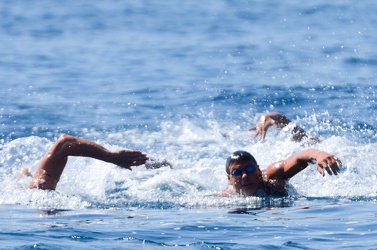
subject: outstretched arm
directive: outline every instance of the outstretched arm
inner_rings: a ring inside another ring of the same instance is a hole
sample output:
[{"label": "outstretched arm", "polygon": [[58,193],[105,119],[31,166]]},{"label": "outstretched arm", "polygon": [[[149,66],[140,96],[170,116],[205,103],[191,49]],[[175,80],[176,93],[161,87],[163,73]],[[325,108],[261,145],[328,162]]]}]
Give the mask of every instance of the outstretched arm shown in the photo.
[{"label": "outstretched arm", "polygon": [[[264,140],[267,131],[269,127],[273,126],[274,128],[278,130],[285,127],[286,126],[292,121],[285,116],[277,112],[271,112],[273,113],[264,114],[262,115],[256,125],[256,126],[249,128],[250,131],[256,131],[254,138],[258,137],[259,135],[260,139],[260,140]],[[301,128],[297,126],[295,126],[292,131],[292,139],[295,141],[301,141],[304,137],[308,137],[307,133]]]},{"label": "outstretched arm", "polygon": [[275,180],[284,180],[288,179],[292,177],[307,167],[309,163],[316,163],[317,171],[323,176],[325,175],[325,171],[330,175],[336,175],[341,172],[339,168],[342,164],[341,161],[335,156],[326,152],[314,149],[307,149],[293,155],[284,161],[282,161],[272,164],[268,167],[266,171],[268,179]]},{"label": "outstretched arm", "polygon": [[31,182],[27,188],[34,188],[54,190],[67,163],[68,156],[76,156],[89,157],[111,163],[130,170],[132,166],[136,166],[144,164],[149,159],[146,155],[139,151],[131,150],[123,150],[111,151],[91,141],[78,138],[68,135],[62,135],[53,145],[42,159]]}]

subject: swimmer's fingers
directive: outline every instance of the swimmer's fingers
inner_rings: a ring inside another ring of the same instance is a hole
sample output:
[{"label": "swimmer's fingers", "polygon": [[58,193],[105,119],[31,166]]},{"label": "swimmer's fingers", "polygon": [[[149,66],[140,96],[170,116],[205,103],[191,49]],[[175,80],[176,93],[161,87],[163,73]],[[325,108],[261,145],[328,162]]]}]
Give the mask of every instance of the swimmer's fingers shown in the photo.
[{"label": "swimmer's fingers", "polygon": [[253,127],[251,127],[247,130],[252,131],[256,131],[257,129],[257,127],[255,126]]},{"label": "swimmer's fingers", "polygon": [[260,135],[260,139],[262,142],[265,138],[266,134],[266,130],[265,129],[261,129]]},{"label": "swimmer's fingers", "polygon": [[262,129],[259,129],[258,127],[256,134],[255,132],[254,138],[258,137],[259,135],[259,140],[262,141],[264,140],[266,135],[266,131]]},{"label": "swimmer's fingers", "polygon": [[170,167],[171,169],[173,168],[173,164],[169,161],[168,161],[165,159],[161,161],[153,159],[149,159],[151,160],[145,163],[145,167],[148,169],[157,169],[163,167]]},{"label": "swimmer's fingers", "polygon": [[330,175],[334,174],[333,173],[330,168],[330,166],[327,161],[328,160],[324,160],[318,163],[317,164],[317,170],[322,174],[320,175],[325,176],[325,171]]},{"label": "swimmer's fingers", "polygon": [[336,175],[341,172],[340,166],[341,168],[342,166],[342,162],[335,156],[333,156],[333,161],[331,165],[333,170],[333,171]]},{"label": "swimmer's fingers", "polygon": [[334,156],[330,156],[321,162],[317,164],[317,169],[323,177],[325,175],[325,171],[330,175],[337,175],[339,172],[340,174],[340,166],[342,166],[342,164],[340,160],[336,157]]},{"label": "swimmer's fingers", "polygon": [[261,140],[262,140],[262,134],[260,132],[260,128],[256,126],[255,126],[250,128],[247,130],[252,131],[256,131],[256,132],[253,137],[254,139],[258,137],[259,135]]},{"label": "swimmer's fingers", "polygon": [[259,138],[262,142],[265,138],[267,129],[266,129],[261,125],[257,125],[257,126],[249,128],[249,131],[256,131],[256,133],[255,133],[253,138],[255,139],[256,138],[259,136]]},{"label": "swimmer's fingers", "polygon": [[343,166],[343,165],[340,159],[335,156],[333,158],[335,162],[338,166],[339,167]]},{"label": "swimmer's fingers", "polygon": [[333,162],[335,163],[330,164],[331,171],[336,175],[339,173],[340,173],[340,169],[337,163],[338,162]]},{"label": "swimmer's fingers", "polygon": [[324,169],[323,171],[323,166],[321,164],[317,164],[317,171],[323,176],[325,176]]},{"label": "swimmer's fingers", "polygon": [[336,175],[339,173],[340,173],[340,167],[342,164],[340,160],[335,156],[332,155],[327,158],[327,165],[330,170],[331,168],[332,173]]}]

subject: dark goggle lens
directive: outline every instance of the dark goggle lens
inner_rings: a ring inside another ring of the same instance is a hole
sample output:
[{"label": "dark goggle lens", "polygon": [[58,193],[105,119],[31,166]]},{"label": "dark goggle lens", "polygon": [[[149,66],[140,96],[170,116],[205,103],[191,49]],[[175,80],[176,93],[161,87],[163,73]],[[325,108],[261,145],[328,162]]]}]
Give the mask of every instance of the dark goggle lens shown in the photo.
[{"label": "dark goggle lens", "polygon": [[[238,177],[242,175],[243,171],[242,171],[238,169],[237,170],[233,170],[231,173],[233,176]],[[255,168],[255,166],[250,166],[246,167],[244,171],[247,173],[251,173],[254,172]]]}]

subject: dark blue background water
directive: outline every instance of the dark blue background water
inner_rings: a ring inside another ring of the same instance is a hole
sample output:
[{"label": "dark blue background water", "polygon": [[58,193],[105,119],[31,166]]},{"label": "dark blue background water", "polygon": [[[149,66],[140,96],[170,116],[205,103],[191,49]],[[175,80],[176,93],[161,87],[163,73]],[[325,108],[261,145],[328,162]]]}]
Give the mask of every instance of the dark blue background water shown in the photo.
[{"label": "dark blue background water", "polygon": [[[350,1],[317,1],[313,2],[281,1],[129,1],[35,1],[0,1],[0,170],[2,222],[0,239],[9,244],[4,247],[81,247],[83,242],[94,248],[173,246],[236,248],[252,248],[256,243],[249,238],[258,239],[258,248],[315,248],[320,245],[331,248],[375,248],[377,180],[375,163],[376,147],[376,122],[377,16],[377,3],[369,0],[355,3]],[[284,132],[270,131],[264,143],[253,141],[247,128],[255,124],[262,112],[281,111],[305,129],[321,138],[322,143],[314,147],[337,154],[346,166],[343,175],[335,178],[317,176],[314,169],[308,169],[291,180],[298,194],[281,201],[236,197],[227,199],[215,196],[227,185],[223,168],[224,160],[231,151],[242,148],[252,152],[263,167],[303,148],[289,140]],[[49,193],[23,189],[25,183],[16,183],[14,176],[20,166],[28,165],[34,172],[40,158],[60,133],[68,133],[94,140],[110,148],[128,147],[142,150],[155,157],[174,161],[176,168],[150,171],[140,168],[126,174],[115,167],[87,159],[71,158],[56,192]],[[248,210],[275,207],[277,211],[263,211],[256,216],[227,214],[238,207]],[[142,217],[130,222],[118,217],[134,216],[135,208]],[[44,210],[63,209],[44,218]],[[50,242],[57,237],[62,241],[61,245]],[[146,218],[153,218],[153,224],[145,224]],[[203,236],[203,228],[208,228],[209,235]],[[190,209],[186,216],[181,210]],[[120,229],[113,233],[114,224]]]},{"label": "dark blue background water", "polygon": [[376,5],[373,1],[365,1],[354,5],[345,1],[305,3],[290,1],[284,2],[212,1],[201,4],[189,1],[183,3],[150,1],[75,1],[53,2],[3,1],[0,6],[1,16],[0,70],[1,92],[1,138],[13,138],[49,132],[71,131],[76,133],[83,128],[93,128],[105,131],[148,125],[150,129],[155,129],[160,121],[196,116],[199,109],[214,111],[215,117],[223,118],[226,111],[232,112],[231,120],[237,119],[240,112],[250,111],[250,116],[272,109],[294,115],[318,113],[329,111],[331,116],[346,121],[352,120],[373,125],[375,102],[375,86],[377,58],[374,46],[376,42],[375,28],[376,20],[374,13]]}]

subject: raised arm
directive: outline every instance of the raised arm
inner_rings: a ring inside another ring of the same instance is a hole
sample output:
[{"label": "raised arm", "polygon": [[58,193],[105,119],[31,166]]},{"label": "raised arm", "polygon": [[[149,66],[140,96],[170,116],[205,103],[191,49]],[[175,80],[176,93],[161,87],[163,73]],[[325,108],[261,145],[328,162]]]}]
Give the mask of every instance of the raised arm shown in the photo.
[{"label": "raised arm", "polygon": [[337,175],[340,171],[339,167],[342,165],[341,161],[335,156],[326,152],[314,149],[307,149],[293,155],[284,161],[281,161],[270,165],[266,170],[267,177],[271,180],[284,180],[288,179],[292,177],[307,167],[309,163],[316,163],[317,171],[323,176],[325,175],[325,171],[330,175],[334,174]]},{"label": "raised arm", "polygon": [[[289,119],[285,116],[277,112],[271,112],[273,113],[264,114],[262,115],[257,123],[254,127],[249,128],[250,131],[256,131],[254,138],[258,137],[259,135],[261,141],[265,138],[268,128],[272,126],[276,129],[279,130],[283,128],[288,125],[291,121],[290,119]],[[308,137],[307,133],[303,129],[298,126],[295,126],[292,131],[292,139],[295,141],[301,141],[304,137]]]},{"label": "raised arm", "polygon": [[130,170],[132,166],[136,166],[144,164],[149,159],[146,155],[139,151],[131,150],[123,150],[111,151],[91,141],[78,138],[68,135],[62,135],[49,150],[41,160],[41,161],[32,180],[27,188],[34,188],[54,190],[67,163],[68,156],[76,156],[89,157],[111,163]]}]

